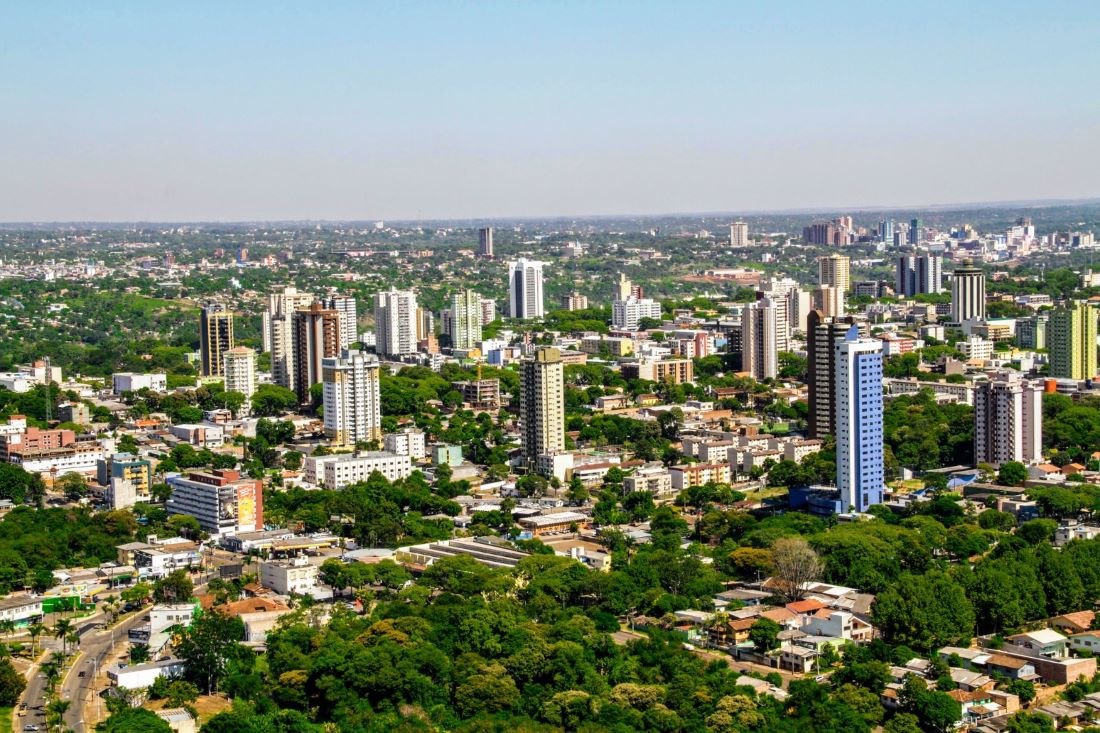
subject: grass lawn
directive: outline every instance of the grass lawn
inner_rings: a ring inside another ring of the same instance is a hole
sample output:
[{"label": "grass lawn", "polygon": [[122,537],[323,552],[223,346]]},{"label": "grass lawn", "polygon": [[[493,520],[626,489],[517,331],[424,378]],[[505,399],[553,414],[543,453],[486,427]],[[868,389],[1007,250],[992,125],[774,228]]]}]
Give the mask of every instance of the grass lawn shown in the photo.
[{"label": "grass lawn", "polygon": [[13,729],[12,720],[13,708],[9,707],[0,707],[0,733],[12,733]]}]

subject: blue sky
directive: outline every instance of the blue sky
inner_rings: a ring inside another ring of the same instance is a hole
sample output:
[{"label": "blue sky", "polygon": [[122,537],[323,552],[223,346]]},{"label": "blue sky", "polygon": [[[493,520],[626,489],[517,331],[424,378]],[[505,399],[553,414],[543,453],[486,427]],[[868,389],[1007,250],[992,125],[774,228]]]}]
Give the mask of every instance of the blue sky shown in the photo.
[{"label": "blue sky", "polygon": [[126,3],[104,0],[96,3],[0,3],[0,220],[181,220],[426,218],[610,214],[892,205],[1099,196],[1100,151],[1100,3],[1090,2],[644,2]]}]

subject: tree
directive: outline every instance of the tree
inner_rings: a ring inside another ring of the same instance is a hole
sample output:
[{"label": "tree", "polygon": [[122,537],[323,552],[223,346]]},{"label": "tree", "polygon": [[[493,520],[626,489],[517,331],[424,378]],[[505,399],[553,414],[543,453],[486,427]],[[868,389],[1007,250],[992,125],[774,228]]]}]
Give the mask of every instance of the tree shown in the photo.
[{"label": "tree", "polygon": [[176,649],[178,656],[187,663],[187,673],[189,677],[201,683],[208,693],[212,694],[225,674],[227,661],[243,637],[244,627],[239,618],[231,618],[216,610],[212,610],[204,613],[192,622],[191,626],[182,632],[181,637]]},{"label": "tree", "polygon": [[778,647],[778,635],[782,629],[778,623],[766,618],[758,618],[749,629],[749,638],[755,646],[757,650],[765,652],[770,651]]},{"label": "tree", "polygon": [[172,729],[169,724],[153,712],[142,707],[126,707],[112,714],[102,726],[96,729],[104,733],[171,733]]},{"label": "tree", "polygon": [[884,729],[884,733],[923,733],[921,728],[919,719],[914,715],[910,713],[898,713],[885,724]]},{"label": "tree", "polygon": [[55,622],[52,631],[54,637],[62,641],[63,647],[63,653],[67,654],[68,650],[69,636],[73,630],[73,624],[71,620],[65,618],[61,618]]},{"label": "tree", "polygon": [[1022,462],[1010,461],[1001,464],[998,474],[998,483],[1009,486],[1020,486],[1028,479],[1027,469]]},{"label": "tree", "polygon": [[793,601],[802,597],[806,586],[821,577],[824,566],[819,556],[805,540],[800,538],[786,538],[776,541],[772,547],[771,564],[780,583],[779,590],[788,600]]},{"label": "tree", "polygon": [[12,707],[17,703],[26,686],[26,679],[15,668],[9,659],[2,659],[0,663],[0,707]]},{"label": "tree", "polygon": [[872,617],[888,643],[906,645],[925,652],[947,645],[966,645],[974,628],[975,614],[963,588],[944,572],[931,571],[923,575],[904,574],[893,584],[877,595],[872,607]]},{"label": "tree", "polygon": [[1049,717],[1040,713],[1032,713],[1021,711],[1009,717],[1003,730],[1006,733],[1054,733],[1055,729],[1053,720]]},{"label": "tree", "polygon": [[961,704],[943,692],[928,689],[926,683],[919,677],[912,675],[907,678],[899,696],[901,706],[904,711],[915,715],[919,722],[921,730],[942,733],[952,730],[962,715]]},{"label": "tree", "polygon": [[1050,519],[1035,519],[1024,523],[1017,528],[1016,536],[1033,545],[1038,545],[1047,542],[1052,542],[1058,526],[1057,521]]},{"label": "tree", "polygon": [[1018,679],[1014,679],[1004,686],[1004,691],[1018,696],[1021,702],[1026,705],[1036,698],[1036,691],[1034,683],[1029,680]]},{"label": "tree", "polygon": [[156,582],[153,588],[153,596],[156,603],[175,603],[186,602],[192,598],[194,591],[193,583],[186,569],[178,569]]}]

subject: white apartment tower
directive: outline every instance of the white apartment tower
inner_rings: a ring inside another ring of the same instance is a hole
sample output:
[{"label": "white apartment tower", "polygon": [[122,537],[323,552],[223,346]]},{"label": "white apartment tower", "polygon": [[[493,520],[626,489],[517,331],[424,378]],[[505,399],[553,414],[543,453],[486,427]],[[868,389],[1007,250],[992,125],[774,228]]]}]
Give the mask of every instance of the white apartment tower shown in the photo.
[{"label": "white apartment tower", "polygon": [[1033,463],[1042,457],[1042,388],[1037,384],[1026,381],[1017,371],[1000,374],[977,386],[974,396],[975,404],[974,454],[976,463],[988,463],[996,467],[1010,461]]},{"label": "white apartment tower", "polygon": [[565,425],[563,371],[563,363],[559,349],[554,348],[541,348],[521,363],[520,423],[523,451],[529,467],[536,465],[539,456],[562,452],[565,448]]},{"label": "white apartment tower", "polygon": [[882,341],[874,338],[860,338],[858,326],[853,324],[845,338],[836,342],[835,383],[835,423],[837,482],[842,512],[864,512],[871,506],[882,502],[884,487]]},{"label": "white apartment tower", "polygon": [[747,223],[743,221],[737,221],[730,225],[730,241],[731,247],[740,247],[749,245],[750,242]]},{"label": "white apartment tower", "polygon": [[785,300],[766,297],[747,305],[742,310],[742,370],[749,372],[754,379],[761,380],[777,377],[778,371],[778,353],[788,348]]},{"label": "white apartment tower", "polygon": [[256,355],[253,349],[246,347],[236,347],[225,352],[223,370],[224,368],[225,391],[239,392],[249,399],[254,394],[256,387]]},{"label": "white apartment tower", "polygon": [[540,318],[545,315],[543,295],[543,262],[522,258],[509,264],[509,315],[514,318]]},{"label": "white apartment tower", "polygon": [[631,331],[639,330],[641,318],[661,318],[661,306],[659,302],[646,298],[641,299],[631,296],[625,299],[613,301],[612,318],[612,324],[614,328]]},{"label": "white apartment tower", "polygon": [[292,286],[285,286],[281,292],[268,295],[268,306],[263,316],[263,350],[271,353],[272,380],[278,385],[289,388],[294,388],[295,356],[293,352],[293,312],[306,309],[315,301],[312,294],[301,292]]},{"label": "white apartment tower", "polygon": [[971,320],[984,320],[986,311],[985,294],[985,274],[980,268],[968,264],[956,267],[953,273],[952,282],[951,317],[953,323],[961,323]]},{"label": "white apartment tower", "polygon": [[416,295],[411,291],[392,289],[375,294],[376,352],[383,357],[399,357],[416,353],[418,332],[417,323],[418,308]]},{"label": "white apartment tower", "polygon": [[381,428],[379,363],[376,357],[357,350],[344,350],[339,357],[324,358],[322,365],[322,372],[325,436],[336,444],[352,446],[360,442],[381,441],[382,435]]},{"label": "white apartment tower", "polygon": [[473,349],[482,339],[482,323],[483,313],[480,295],[472,290],[468,289],[452,295],[450,333],[453,347],[457,349]]}]

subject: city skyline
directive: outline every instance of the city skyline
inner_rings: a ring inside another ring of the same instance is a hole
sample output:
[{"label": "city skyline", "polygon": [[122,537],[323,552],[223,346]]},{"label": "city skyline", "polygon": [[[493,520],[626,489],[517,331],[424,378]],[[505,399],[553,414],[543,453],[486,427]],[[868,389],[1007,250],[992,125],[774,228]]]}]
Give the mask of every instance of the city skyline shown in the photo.
[{"label": "city skyline", "polygon": [[[64,13],[36,4],[8,10],[9,27],[19,29],[0,52],[15,103],[0,124],[0,162],[8,173],[0,187],[0,221],[271,221],[656,215],[676,212],[821,210],[1093,198],[1099,194],[1091,174],[1100,155],[1094,123],[1097,101],[1079,91],[1099,8],[1078,4],[980,4],[874,8],[851,3],[826,8],[803,2],[780,7],[636,4],[626,13],[611,4],[564,4],[549,12],[536,7],[334,5],[313,13],[251,4],[154,9],[118,2]],[[1022,47],[1058,47],[1058,54],[1019,54]],[[859,53],[837,50],[836,38],[850,39]],[[801,170],[829,171],[829,175],[790,175]],[[1011,114],[972,114],[1011,107]]]}]

